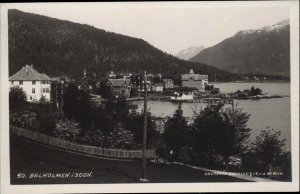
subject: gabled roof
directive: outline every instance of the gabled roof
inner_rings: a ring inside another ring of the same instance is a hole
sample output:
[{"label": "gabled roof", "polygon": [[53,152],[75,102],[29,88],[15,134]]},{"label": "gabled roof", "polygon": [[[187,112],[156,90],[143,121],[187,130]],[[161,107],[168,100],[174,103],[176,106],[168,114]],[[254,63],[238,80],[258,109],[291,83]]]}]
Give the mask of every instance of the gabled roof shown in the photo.
[{"label": "gabled roof", "polygon": [[191,79],[196,81],[199,80],[203,80],[208,79],[208,75],[193,74],[185,74],[181,76],[181,80],[187,81],[187,80]]},{"label": "gabled roof", "polygon": [[44,80],[51,80],[51,78],[45,74],[43,73],[44,74],[39,74],[41,75],[41,79]]},{"label": "gabled roof", "polygon": [[19,71],[13,75],[9,78],[9,81],[49,81],[51,80],[50,77],[45,74],[41,74],[35,70],[32,66],[27,65],[24,67]]},{"label": "gabled roof", "polygon": [[155,87],[160,86],[162,87],[163,85],[163,83],[155,83]]},{"label": "gabled roof", "polygon": [[173,80],[171,79],[163,79],[163,82],[173,82]]},{"label": "gabled roof", "polygon": [[117,86],[118,87],[126,85],[127,87],[130,83],[130,79],[108,79],[108,83],[111,83],[113,86]]},{"label": "gabled roof", "polygon": [[189,73],[190,74],[185,74],[181,76],[181,80],[183,81],[187,81],[191,79],[195,81],[198,81],[208,79],[208,75],[205,75],[195,74],[192,68]]}]

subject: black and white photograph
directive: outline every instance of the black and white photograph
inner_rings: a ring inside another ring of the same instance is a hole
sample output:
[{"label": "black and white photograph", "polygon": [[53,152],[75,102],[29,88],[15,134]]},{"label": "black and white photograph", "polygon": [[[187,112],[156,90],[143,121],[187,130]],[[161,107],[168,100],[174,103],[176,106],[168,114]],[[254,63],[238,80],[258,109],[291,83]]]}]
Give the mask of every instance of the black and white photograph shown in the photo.
[{"label": "black and white photograph", "polygon": [[75,3],[23,3],[1,4],[1,182],[1,193],[79,193],[142,192],[199,192],[224,191],[299,191],[299,1],[233,1],[228,2],[123,2]]}]

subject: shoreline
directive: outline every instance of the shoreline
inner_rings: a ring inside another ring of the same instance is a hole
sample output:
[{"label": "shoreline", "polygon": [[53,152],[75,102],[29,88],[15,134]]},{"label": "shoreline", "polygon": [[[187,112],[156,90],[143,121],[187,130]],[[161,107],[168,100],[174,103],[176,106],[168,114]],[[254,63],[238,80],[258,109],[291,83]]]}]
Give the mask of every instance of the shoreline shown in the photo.
[{"label": "shoreline", "polygon": [[289,80],[271,80],[273,81],[269,80],[271,81],[258,81],[260,82],[252,81],[233,81],[223,82],[225,81],[221,82],[208,82],[211,84],[215,84],[230,83],[259,83],[257,84],[266,83],[291,83],[291,81]]}]

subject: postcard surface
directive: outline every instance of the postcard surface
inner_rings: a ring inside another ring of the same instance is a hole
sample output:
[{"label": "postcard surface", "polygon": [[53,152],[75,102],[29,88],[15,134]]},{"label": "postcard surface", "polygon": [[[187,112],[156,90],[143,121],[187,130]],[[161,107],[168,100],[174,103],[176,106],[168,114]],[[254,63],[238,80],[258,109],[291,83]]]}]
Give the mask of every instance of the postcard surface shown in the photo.
[{"label": "postcard surface", "polygon": [[1,193],[99,193],[156,192],[299,191],[299,1],[290,1],[235,2],[159,2],[53,3],[1,4],[1,97]]}]

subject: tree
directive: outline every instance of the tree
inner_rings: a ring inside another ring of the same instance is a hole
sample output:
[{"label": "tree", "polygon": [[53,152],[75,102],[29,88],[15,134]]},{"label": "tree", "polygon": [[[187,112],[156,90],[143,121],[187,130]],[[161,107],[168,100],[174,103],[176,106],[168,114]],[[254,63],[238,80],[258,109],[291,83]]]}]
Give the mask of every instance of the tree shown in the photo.
[{"label": "tree", "polygon": [[282,154],[286,154],[284,148],[286,144],[286,139],[280,139],[281,133],[280,131],[275,131],[277,130],[267,128],[266,130],[262,130],[259,136],[257,136],[255,140],[251,145],[251,151],[253,152],[256,159],[263,167],[264,168],[263,170],[267,171],[274,166],[277,160],[279,160],[282,155]]},{"label": "tree", "polygon": [[224,160],[226,165],[226,169],[228,169],[229,163],[229,157],[239,155],[247,151],[249,138],[251,129],[247,128],[247,123],[250,117],[248,113],[243,112],[241,108],[228,108],[224,109],[222,103],[217,105],[209,105],[198,113],[194,119],[194,129],[196,133],[196,140],[194,144],[195,150],[201,153],[207,153],[209,156],[209,158],[212,162],[213,156],[222,156],[223,160]]},{"label": "tree", "polygon": [[39,103],[46,103],[47,101],[45,96],[43,95],[42,95],[39,101]]},{"label": "tree", "polygon": [[100,82],[100,86],[99,91],[98,93],[105,99],[109,99],[113,98],[112,91],[111,87],[106,85],[108,81],[108,79],[102,79]]},{"label": "tree", "polygon": [[247,92],[249,96],[253,96],[260,95],[262,94],[262,90],[258,88],[256,88],[253,86],[249,89],[251,90],[244,90],[244,92]]},{"label": "tree", "polygon": [[[133,133],[135,143],[139,145],[142,145],[143,136],[143,123],[144,115],[135,111],[132,111],[128,116],[125,122],[125,128]],[[148,111],[147,118],[147,146],[152,146],[155,142],[159,135],[159,133],[156,129],[156,125],[150,113]]]},{"label": "tree", "polygon": [[205,87],[205,91],[210,91],[215,88],[214,87],[213,85],[206,85]]},{"label": "tree", "polygon": [[174,150],[174,156],[176,157],[180,148],[187,145],[190,143],[187,138],[189,138],[186,136],[189,136],[188,132],[189,132],[187,119],[183,116],[183,112],[181,108],[181,103],[180,103],[177,110],[174,112],[173,117],[169,117],[166,122],[165,125],[165,130],[163,136],[165,140],[167,146],[169,150]]},{"label": "tree", "polygon": [[221,110],[224,104],[220,104],[216,105],[210,104],[198,113],[195,113],[193,127],[193,129],[195,133],[195,140],[193,143],[193,148],[197,151],[195,152],[208,154],[209,159],[211,164],[213,160],[213,156],[217,154],[219,149],[220,149],[220,145],[219,142],[221,142],[223,137],[224,132],[222,131],[224,128],[223,117],[222,119]]},{"label": "tree", "polygon": [[130,131],[125,129],[124,124],[119,122],[120,123],[116,123],[113,128],[109,135],[105,138],[106,144],[106,146],[114,148],[129,148],[132,146],[133,142],[133,135]]},{"label": "tree", "polygon": [[[66,87],[64,89],[64,98],[63,96],[64,104],[63,102],[64,106],[63,107],[65,115],[70,118],[73,118],[78,119],[78,105],[79,105],[78,101],[79,97],[79,93],[77,85],[73,83],[71,83]],[[58,92],[60,89],[61,88],[58,88]]]},{"label": "tree", "polygon": [[234,107],[236,108],[226,108],[223,112],[222,110],[222,114],[224,121],[224,129],[222,134],[223,138],[221,142],[218,143],[220,143],[220,147],[219,152],[223,157],[225,159],[226,169],[228,169],[229,163],[229,158],[230,156],[239,155],[246,152],[248,148],[248,146],[250,134],[251,129],[247,127],[247,124],[250,117],[250,114],[246,113],[247,112],[242,112],[241,108]]},{"label": "tree", "polygon": [[79,121],[80,125],[82,128],[87,130],[92,126],[93,120],[93,107],[92,103],[89,98],[89,94],[81,90],[80,92],[79,90],[77,109],[77,120]]},{"label": "tree", "polygon": [[56,127],[54,131],[54,135],[59,138],[62,139],[72,141],[76,141],[81,131],[81,130],[79,127],[79,122],[78,124],[75,120],[65,119],[61,119],[56,122]]},{"label": "tree", "polygon": [[67,118],[74,119],[79,122],[81,128],[87,130],[92,126],[93,122],[93,106],[91,102],[90,101],[88,92],[86,92],[83,90],[78,90],[78,88],[75,84],[71,83],[64,89],[64,98],[63,96],[64,105],[63,107],[65,115]]},{"label": "tree", "polygon": [[9,100],[10,106],[15,106],[25,102],[27,98],[26,94],[25,93],[22,88],[18,87],[19,86],[15,86],[11,88],[9,94]]}]

